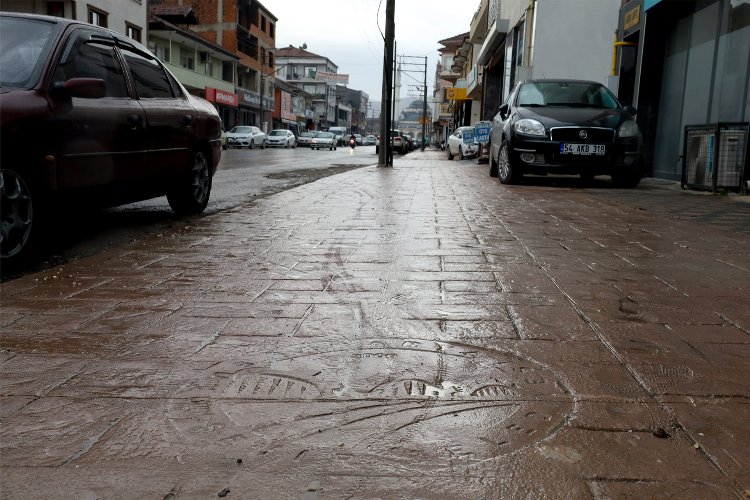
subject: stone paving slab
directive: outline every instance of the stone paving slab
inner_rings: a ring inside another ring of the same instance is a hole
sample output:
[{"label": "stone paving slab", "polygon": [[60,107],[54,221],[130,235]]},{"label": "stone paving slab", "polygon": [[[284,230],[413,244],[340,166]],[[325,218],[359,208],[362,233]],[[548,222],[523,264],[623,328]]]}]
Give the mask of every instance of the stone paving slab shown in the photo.
[{"label": "stone paving slab", "polygon": [[212,498],[228,488],[227,498],[610,498],[651,497],[742,498],[750,488],[750,387],[746,375],[750,360],[750,205],[737,197],[714,197],[679,191],[663,181],[647,180],[636,190],[617,190],[602,181],[587,189],[574,180],[531,179],[519,186],[502,186],[472,160],[450,162],[434,151],[399,157],[393,169],[369,167],[330,177],[219,214],[183,220],[168,232],[53,269],[0,285],[0,498]]}]

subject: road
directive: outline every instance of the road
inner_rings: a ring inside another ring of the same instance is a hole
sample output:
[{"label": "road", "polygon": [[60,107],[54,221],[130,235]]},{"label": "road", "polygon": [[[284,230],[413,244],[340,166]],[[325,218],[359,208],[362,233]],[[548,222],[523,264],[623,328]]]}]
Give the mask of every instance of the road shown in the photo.
[{"label": "road", "polygon": [[[223,151],[221,163],[213,181],[211,199],[207,208],[198,218],[234,208],[242,204],[311,182],[324,177],[378,162],[374,146],[359,146],[352,152],[347,146],[333,151],[304,148],[286,149],[232,149]],[[56,226],[61,229],[50,240],[48,250],[40,259],[18,273],[3,276],[3,280],[13,279],[29,272],[35,272],[68,262],[72,260],[97,254],[104,249],[156,233],[193,218],[177,217],[170,208],[165,197],[154,199],[98,211],[88,211],[65,214]]]}]

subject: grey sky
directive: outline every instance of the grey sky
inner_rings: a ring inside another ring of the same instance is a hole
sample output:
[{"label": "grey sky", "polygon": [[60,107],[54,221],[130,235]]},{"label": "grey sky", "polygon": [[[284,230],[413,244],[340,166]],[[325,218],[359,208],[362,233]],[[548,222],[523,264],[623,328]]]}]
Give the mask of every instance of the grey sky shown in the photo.
[{"label": "grey sky", "polygon": [[[327,57],[339,67],[339,72],[351,75],[348,87],[366,92],[372,100],[379,101],[381,97],[383,39],[378,27],[385,33],[385,0],[360,0],[333,1],[329,0],[262,0],[262,4],[278,18],[276,30],[276,44],[279,48],[291,45],[300,46],[306,43],[308,51]],[[432,88],[436,63],[438,59],[439,40],[451,37],[469,30],[471,20],[479,5],[479,0],[396,0],[395,17],[397,51],[399,55],[428,56],[428,87]],[[408,83],[417,84],[413,79],[403,76],[401,97],[407,97]],[[423,77],[413,74],[418,80]]]}]

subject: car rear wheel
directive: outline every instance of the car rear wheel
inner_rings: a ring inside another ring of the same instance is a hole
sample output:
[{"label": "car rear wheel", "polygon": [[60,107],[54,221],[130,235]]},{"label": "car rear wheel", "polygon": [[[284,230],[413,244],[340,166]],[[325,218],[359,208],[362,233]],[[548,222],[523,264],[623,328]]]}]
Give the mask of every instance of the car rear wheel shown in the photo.
[{"label": "car rear wheel", "polygon": [[32,196],[32,190],[23,175],[19,172],[3,168],[0,172],[0,203],[1,207],[0,214],[0,255],[4,266],[18,262],[25,256],[29,254],[29,250],[37,238],[39,231],[37,225],[38,213],[34,213],[36,205]]},{"label": "car rear wheel", "polygon": [[209,199],[212,186],[212,180],[209,162],[204,152],[198,151],[192,155],[189,172],[177,181],[173,189],[166,195],[170,206],[178,215],[192,215],[200,213],[206,208]]},{"label": "car rear wheel", "polygon": [[516,165],[513,164],[510,157],[507,142],[504,142],[502,145],[498,154],[498,176],[501,183],[506,184],[513,184],[518,182],[521,177],[521,173]]}]

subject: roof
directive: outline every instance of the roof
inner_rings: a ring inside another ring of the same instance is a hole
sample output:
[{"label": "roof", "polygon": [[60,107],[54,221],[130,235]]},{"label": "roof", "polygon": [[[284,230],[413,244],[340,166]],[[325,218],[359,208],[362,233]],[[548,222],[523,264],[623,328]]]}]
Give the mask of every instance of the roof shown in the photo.
[{"label": "roof", "polygon": [[438,41],[442,45],[448,45],[461,44],[464,40],[470,36],[470,32],[465,32],[465,33],[448,38]]},{"label": "roof", "polygon": [[275,49],[275,57],[300,58],[310,58],[329,59],[325,57],[315,54],[303,49],[291,46],[290,47],[280,48]]},{"label": "roof", "polygon": [[175,24],[199,24],[197,16],[191,5],[183,6],[177,5],[173,6],[169,5],[149,5],[148,9],[149,21],[155,16]]}]

